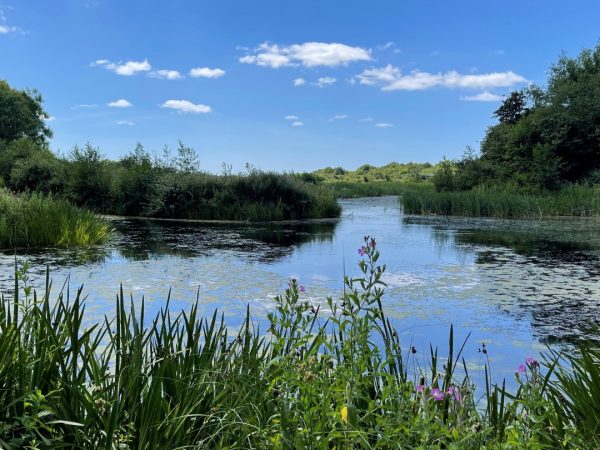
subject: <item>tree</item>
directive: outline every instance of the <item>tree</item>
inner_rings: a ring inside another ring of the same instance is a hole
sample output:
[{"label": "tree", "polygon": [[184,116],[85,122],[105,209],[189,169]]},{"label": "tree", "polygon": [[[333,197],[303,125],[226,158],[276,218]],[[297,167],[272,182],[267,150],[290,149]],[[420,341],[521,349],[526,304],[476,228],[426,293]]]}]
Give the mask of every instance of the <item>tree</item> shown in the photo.
[{"label": "tree", "polygon": [[175,165],[178,170],[183,173],[191,173],[198,172],[200,164],[198,155],[194,149],[183,144],[180,140],[177,151],[177,155],[175,158]]},{"label": "tree", "polygon": [[493,113],[493,117],[497,118],[501,124],[515,124],[523,115],[527,111],[526,106],[526,97],[523,91],[514,91],[505,99],[500,107]]},{"label": "tree", "polygon": [[47,145],[47,139],[52,136],[52,132],[46,125],[45,120],[50,117],[42,107],[43,100],[41,94],[35,90],[17,90],[10,87],[6,81],[0,79],[0,141],[11,142],[19,139],[26,138],[39,145]]}]

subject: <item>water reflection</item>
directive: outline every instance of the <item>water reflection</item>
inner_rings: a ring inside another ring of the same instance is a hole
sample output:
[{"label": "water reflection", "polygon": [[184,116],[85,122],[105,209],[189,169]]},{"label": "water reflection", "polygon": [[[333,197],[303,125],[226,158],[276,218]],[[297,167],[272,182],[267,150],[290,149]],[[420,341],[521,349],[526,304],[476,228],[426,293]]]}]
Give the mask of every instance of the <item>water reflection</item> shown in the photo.
[{"label": "water reflection", "polygon": [[472,254],[485,288],[485,297],[496,302],[503,311],[516,317],[520,320],[529,320],[536,336],[544,343],[573,342],[583,336],[595,338],[597,333],[593,324],[600,324],[600,314],[598,310],[600,273],[600,224],[595,220],[573,220],[519,221],[448,218],[444,219],[408,216],[403,221],[406,225],[431,226],[431,237],[436,248]]},{"label": "water reflection", "polygon": [[265,262],[273,261],[285,257],[301,245],[313,242],[320,243],[332,240],[338,221],[284,224],[231,225],[205,224],[188,222],[141,220],[114,220],[114,226],[118,233],[114,245],[120,255],[131,260],[140,261],[170,256],[184,258],[212,255],[219,251],[233,252],[243,258]]}]

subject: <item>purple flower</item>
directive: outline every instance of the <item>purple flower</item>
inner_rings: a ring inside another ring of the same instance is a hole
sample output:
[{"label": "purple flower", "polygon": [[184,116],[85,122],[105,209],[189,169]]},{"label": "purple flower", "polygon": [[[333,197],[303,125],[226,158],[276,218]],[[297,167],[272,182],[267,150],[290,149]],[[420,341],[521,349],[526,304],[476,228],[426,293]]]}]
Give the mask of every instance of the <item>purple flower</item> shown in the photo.
[{"label": "purple flower", "polygon": [[373,238],[370,243],[371,248],[373,248],[373,250],[376,246],[376,242]]},{"label": "purple flower", "polygon": [[535,358],[531,357],[527,357],[526,360],[527,363],[530,367],[535,368],[539,367],[539,363],[538,362]]},{"label": "purple flower", "polygon": [[305,287],[302,285],[299,286],[299,291],[303,293],[307,292],[306,291]]},{"label": "purple flower", "polygon": [[460,395],[460,391],[459,387],[454,386],[450,386],[447,392],[447,395],[454,398],[457,402],[460,402],[461,399]]},{"label": "purple flower", "polygon": [[364,246],[363,246],[358,249],[358,252],[360,256],[364,256],[366,254],[367,248]]},{"label": "purple flower", "polygon": [[444,399],[444,395],[442,391],[441,390],[437,388],[433,388],[430,393],[431,393],[432,398],[436,401],[441,401]]},{"label": "purple flower", "polygon": [[421,384],[417,386],[416,391],[418,393],[423,393],[424,391],[425,386],[422,384]]},{"label": "purple flower", "polygon": [[518,373],[525,374],[527,369],[525,365],[526,364],[520,364],[518,367]]}]

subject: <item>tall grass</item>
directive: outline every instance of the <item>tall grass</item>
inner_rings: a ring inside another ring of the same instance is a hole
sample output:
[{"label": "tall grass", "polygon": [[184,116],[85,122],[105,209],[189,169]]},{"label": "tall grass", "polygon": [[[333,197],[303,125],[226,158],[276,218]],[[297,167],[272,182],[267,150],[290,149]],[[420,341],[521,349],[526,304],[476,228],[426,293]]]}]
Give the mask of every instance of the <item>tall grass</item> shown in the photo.
[{"label": "tall grass", "polygon": [[5,190],[0,190],[0,248],[55,246],[89,246],[103,242],[110,236],[111,230],[109,224],[89,211],[78,208],[63,200],[59,200],[37,194],[25,195],[14,195]]},{"label": "tall grass", "polygon": [[405,213],[413,214],[426,214],[483,217],[508,218],[533,218],[567,216],[600,216],[600,188],[595,186],[569,185],[557,191],[552,191],[535,194],[520,193],[510,189],[477,187],[469,191],[459,192],[436,192],[432,189],[422,190],[407,189],[401,195],[401,202]]},{"label": "tall grass", "polygon": [[403,192],[410,183],[395,181],[374,181],[366,182],[338,181],[324,183],[324,186],[333,191],[338,198],[348,198],[371,197],[375,197],[389,195],[398,195]]},{"label": "tall grass", "polygon": [[[81,289],[71,296],[62,290],[52,301],[48,276],[45,291],[38,295],[29,288],[26,267],[16,271],[17,288],[13,300],[3,299],[0,309],[0,445],[4,448],[164,449],[187,448],[476,448],[598,448],[594,425],[600,416],[594,406],[598,399],[574,395],[590,386],[569,388],[565,380],[574,376],[566,368],[564,377],[550,382],[551,370],[542,377],[540,363],[531,359],[518,373],[519,389],[512,397],[488,379],[486,408],[478,406],[476,390],[469,378],[461,346],[456,346],[450,329],[448,352],[444,357],[431,347],[429,366],[409,377],[414,352],[402,349],[398,335],[382,309],[385,266],[379,266],[375,241],[367,237],[361,249],[360,276],[345,279],[345,296],[322,305],[314,304],[294,279],[283,296],[277,297],[266,335],[255,326],[248,310],[242,326],[233,335],[217,312],[205,319],[199,316],[197,303],[186,312],[171,313],[168,300],[157,316],[146,318],[143,301],[137,309],[120,291],[116,299],[114,316],[88,328],[84,326],[85,307]],[[596,360],[577,368],[591,383],[600,373]],[[588,403],[587,408],[558,400],[557,394]]]}]

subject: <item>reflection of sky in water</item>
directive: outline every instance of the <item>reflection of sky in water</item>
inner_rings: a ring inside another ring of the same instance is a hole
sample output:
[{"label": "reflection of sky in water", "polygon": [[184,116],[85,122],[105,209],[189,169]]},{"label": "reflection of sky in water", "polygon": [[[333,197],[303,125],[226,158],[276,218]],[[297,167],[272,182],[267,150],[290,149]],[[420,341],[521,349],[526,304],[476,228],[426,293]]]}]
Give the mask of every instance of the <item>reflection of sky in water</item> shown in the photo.
[{"label": "reflection of sky in water", "polygon": [[[187,308],[199,294],[201,306],[206,314],[218,307],[224,312],[229,323],[236,325],[249,303],[255,317],[260,320],[273,306],[273,297],[283,291],[290,277],[298,278],[314,303],[324,302],[327,296],[340,296],[344,273],[357,274],[358,249],[365,234],[376,236],[382,254],[381,261],[387,265],[385,308],[395,322],[407,348],[411,343],[417,347],[417,360],[425,367],[429,343],[439,346],[441,355],[446,352],[449,325],[454,323],[457,343],[473,332],[465,351],[471,370],[481,369],[483,361],[478,349],[482,341],[487,344],[495,376],[512,378],[514,370],[525,356],[539,352],[546,343],[567,342],[583,334],[589,321],[599,322],[600,222],[592,220],[504,221],[497,220],[402,216],[396,198],[343,200],[343,218],[339,221],[304,224],[268,225],[215,225],[145,221],[115,221],[119,236],[106,247],[89,251],[44,251],[27,255],[33,267],[31,274],[34,286],[41,287],[46,264],[50,266],[56,289],[69,276],[72,289],[82,284],[88,297],[88,320],[92,321],[111,311],[119,285],[138,302],[145,296],[148,313],[156,312],[164,303],[171,287],[171,309]],[[6,291],[12,288],[14,256],[0,256],[0,282]]]}]

